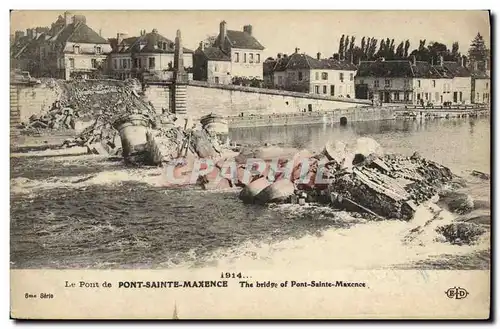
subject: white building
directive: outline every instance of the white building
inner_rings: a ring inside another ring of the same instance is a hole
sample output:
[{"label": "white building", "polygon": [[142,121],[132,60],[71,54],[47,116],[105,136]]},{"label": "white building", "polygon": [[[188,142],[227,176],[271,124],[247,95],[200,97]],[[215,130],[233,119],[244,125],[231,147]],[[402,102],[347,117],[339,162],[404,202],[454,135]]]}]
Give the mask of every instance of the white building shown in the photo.
[{"label": "white building", "polygon": [[446,62],[441,59],[436,66],[426,62],[417,61],[413,56],[412,60],[394,60],[386,61],[382,59],[377,61],[361,62],[355,78],[356,90],[356,98],[371,99],[385,103],[428,104],[439,105],[449,101],[453,104],[471,104],[471,74],[462,62]]},{"label": "white building", "polygon": [[219,28],[219,34],[214,46],[219,48],[231,58],[231,75],[234,77],[263,80],[263,50],[265,49],[253,35],[253,29],[251,25],[247,25],[243,27],[243,31],[227,30],[226,21],[221,21]]},{"label": "white building", "polygon": [[321,54],[318,53],[316,59],[306,54],[300,53],[297,47],[291,56],[279,56],[274,67],[273,72],[274,86],[280,89],[339,97],[343,97],[354,98],[355,93],[354,82],[354,78],[356,74],[356,66],[348,61],[339,61],[331,59],[321,59]]},{"label": "white building", "polygon": [[[163,80],[167,80],[171,79],[173,75],[175,43],[159,34],[157,29],[153,29],[149,34],[142,30],[139,37],[135,37],[127,38],[125,34],[119,33],[116,40],[113,40],[114,48],[110,55],[109,61],[110,69],[114,77],[119,79],[134,78],[142,78],[146,75],[153,75]],[[189,73],[192,68],[193,64],[193,51],[183,47],[183,61],[184,67]]]}]

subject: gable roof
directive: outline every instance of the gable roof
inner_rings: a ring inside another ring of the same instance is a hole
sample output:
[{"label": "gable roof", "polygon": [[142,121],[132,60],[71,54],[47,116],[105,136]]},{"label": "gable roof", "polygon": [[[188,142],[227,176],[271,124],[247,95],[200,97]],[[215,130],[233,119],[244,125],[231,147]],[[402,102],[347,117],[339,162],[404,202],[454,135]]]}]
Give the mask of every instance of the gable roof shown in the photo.
[{"label": "gable roof", "polygon": [[195,53],[204,55],[207,60],[216,61],[230,61],[231,59],[229,56],[218,47],[206,47],[202,50],[198,48]]},{"label": "gable roof", "polygon": [[490,77],[487,72],[479,70],[475,70],[477,71],[471,71],[471,76],[475,79],[490,79]]},{"label": "gable roof", "polygon": [[388,61],[371,61],[361,62],[358,69],[357,74],[358,77],[377,77],[400,78],[428,78],[433,79],[446,78],[451,79],[455,77],[470,77],[471,75],[468,69],[455,62],[444,62],[443,65],[432,65],[428,62],[418,61],[414,64],[408,60],[392,60]]},{"label": "gable roof", "polygon": [[[244,49],[263,50],[265,49],[263,45],[254,37],[248,33],[243,31],[227,30],[226,33],[226,38],[229,42],[232,47],[237,48]],[[216,39],[219,40],[220,38],[220,33]]]},{"label": "gable roof", "polygon": [[308,70],[312,69],[329,70],[335,70],[354,71],[358,70],[356,66],[348,61],[341,61],[330,59],[322,59],[318,60],[306,54],[297,53],[293,53],[292,55],[284,57],[278,59],[274,68],[275,71],[296,70],[302,70],[300,69]]},{"label": "gable roof", "polygon": [[[125,45],[119,52],[149,53],[175,53],[175,43],[169,39],[156,32],[154,29],[153,32],[147,33],[141,36],[137,37],[133,37],[125,38],[120,45]],[[194,53],[194,51],[190,49],[183,47],[183,53]]]},{"label": "gable roof", "polygon": [[456,62],[450,62],[444,61],[443,65],[453,76],[458,77],[471,77],[471,74],[469,70],[465,67]]},{"label": "gable roof", "polygon": [[73,23],[66,26],[52,39],[59,43],[64,43],[68,42],[79,43],[102,44],[109,44],[108,40],[107,40],[102,37],[83,22],[76,22],[78,23]]}]

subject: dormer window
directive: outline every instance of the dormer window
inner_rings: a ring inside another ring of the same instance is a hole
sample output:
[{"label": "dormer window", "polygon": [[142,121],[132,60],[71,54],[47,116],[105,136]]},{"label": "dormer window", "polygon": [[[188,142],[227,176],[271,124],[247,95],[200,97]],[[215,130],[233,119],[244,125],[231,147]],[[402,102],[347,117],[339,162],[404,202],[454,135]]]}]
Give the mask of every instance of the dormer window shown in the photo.
[{"label": "dormer window", "polygon": [[102,50],[101,46],[96,46],[95,50],[96,54],[100,54],[102,51]]},{"label": "dormer window", "polygon": [[78,45],[74,45],[73,48],[73,50],[75,54],[79,54],[80,52],[80,46]]}]

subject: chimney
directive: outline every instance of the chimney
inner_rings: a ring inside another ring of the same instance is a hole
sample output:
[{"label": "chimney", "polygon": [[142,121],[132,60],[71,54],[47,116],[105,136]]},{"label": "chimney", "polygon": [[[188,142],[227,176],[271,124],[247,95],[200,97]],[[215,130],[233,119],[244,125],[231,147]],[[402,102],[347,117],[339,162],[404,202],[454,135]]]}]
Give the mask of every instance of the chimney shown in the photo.
[{"label": "chimney", "polygon": [[317,54],[317,60],[320,60],[321,58],[321,54],[319,51]]},{"label": "chimney", "polygon": [[67,11],[65,12],[64,13],[65,26],[69,25],[71,24],[72,16],[71,12]]},{"label": "chimney", "polygon": [[199,49],[202,51],[204,51],[204,43],[202,40],[199,44]]},{"label": "chimney", "polygon": [[99,29],[99,36],[103,37],[102,36],[102,29]]},{"label": "chimney", "polygon": [[120,45],[125,37],[126,37],[126,34],[124,33],[117,33],[117,44]]},{"label": "chimney", "polygon": [[226,22],[223,20],[224,21],[220,22],[219,31],[219,47],[223,50],[225,50],[224,46],[227,34],[227,29]]},{"label": "chimney", "polygon": [[301,48],[297,48],[297,46],[295,49],[295,53],[298,53],[300,49]]},{"label": "chimney", "polygon": [[353,64],[354,62],[354,57],[352,52],[350,55],[350,63]]},{"label": "chimney", "polygon": [[152,33],[157,34],[158,32],[158,31],[155,27],[152,31]]},{"label": "chimney", "polygon": [[278,59],[281,59],[283,55],[282,53],[278,53],[277,56]]},{"label": "chimney", "polygon": [[252,35],[252,25],[246,25],[243,27],[243,31],[249,34],[250,35]]},{"label": "chimney", "polygon": [[416,61],[416,56],[414,55],[412,55],[412,65],[416,65],[417,59]]}]

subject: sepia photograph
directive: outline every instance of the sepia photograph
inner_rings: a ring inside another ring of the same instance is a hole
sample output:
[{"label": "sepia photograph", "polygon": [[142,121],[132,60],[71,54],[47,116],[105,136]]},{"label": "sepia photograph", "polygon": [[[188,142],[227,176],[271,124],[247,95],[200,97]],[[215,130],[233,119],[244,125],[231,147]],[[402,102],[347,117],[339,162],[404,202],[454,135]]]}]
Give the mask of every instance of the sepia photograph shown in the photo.
[{"label": "sepia photograph", "polygon": [[[470,318],[488,318],[490,305],[491,233],[491,58],[490,12],[486,10],[424,11],[303,11],[215,11],[63,10],[11,10],[10,15],[10,254],[11,283],[11,316],[37,318],[94,318],[90,313],[49,312],[51,298],[62,306],[72,298],[104,298],[106,285],[85,278],[83,273],[98,273],[128,303],[170,289],[196,291],[208,301],[221,290],[237,299],[259,286],[258,293],[278,301],[271,307],[239,305],[236,313],[228,304],[222,316],[214,302],[177,297],[156,313],[110,306],[109,314],[95,304],[93,308],[100,318],[407,318]],[[354,302],[365,294],[377,294],[375,306],[343,313],[341,305],[302,313],[299,300],[333,298],[332,289]],[[423,311],[402,309],[390,289],[415,292],[403,297],[419,299]],[[28,289],[43,284],[28,275],[47,280],[54,273],[58,288]],[[426,284],[433,285],[432,303],[418,297]],[[286,303],[294,303],[295,314],[284,310]],[[472,302],[478,311],[458,306]],[[443,304],[442,313],[429,310]],[[78,289],[85,295],[66,295]]]}]

